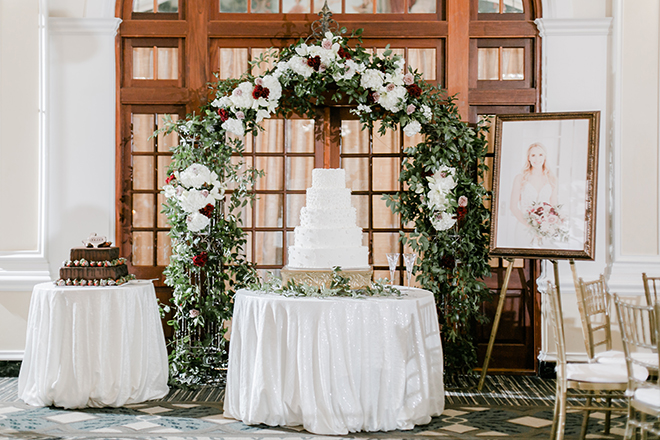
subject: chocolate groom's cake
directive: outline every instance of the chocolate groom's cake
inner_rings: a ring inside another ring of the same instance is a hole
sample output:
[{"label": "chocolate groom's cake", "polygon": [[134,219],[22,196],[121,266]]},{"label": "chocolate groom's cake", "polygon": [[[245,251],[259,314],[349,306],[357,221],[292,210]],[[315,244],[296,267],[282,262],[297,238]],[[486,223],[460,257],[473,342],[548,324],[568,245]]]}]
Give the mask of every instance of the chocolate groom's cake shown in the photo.
[{"label": "chocolate groom's cake", "polygon": [[98,237],[94,234],[84,242],[88,247],[72,248],[70,252],[70,259],[65,261],[59,271],[59,279],[55,284],[62,285],[89,286],[110,286],[123,284],[135,278],[133,274],[129,274],[125,258],[119,257],[119,248],[110,245],[112,244],[105,241],[105,237]]}]

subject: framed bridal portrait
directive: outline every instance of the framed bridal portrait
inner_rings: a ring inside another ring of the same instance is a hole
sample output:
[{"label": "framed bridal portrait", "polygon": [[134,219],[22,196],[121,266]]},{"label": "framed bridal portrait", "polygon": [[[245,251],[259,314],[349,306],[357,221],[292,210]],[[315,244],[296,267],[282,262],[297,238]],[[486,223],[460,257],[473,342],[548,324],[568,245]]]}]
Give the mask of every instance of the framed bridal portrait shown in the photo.
[{"label": "framed bridal portrait", "polygon": [[493,187],[490,250],[491,256],[556,259],[574,259],[593,260],[595,256],[594,242],[595,236],[597,175],[599,135],[599,112],[573,112],[569,113],[549,113],[496,115],[494,123],[495,153],[493,172]]}]

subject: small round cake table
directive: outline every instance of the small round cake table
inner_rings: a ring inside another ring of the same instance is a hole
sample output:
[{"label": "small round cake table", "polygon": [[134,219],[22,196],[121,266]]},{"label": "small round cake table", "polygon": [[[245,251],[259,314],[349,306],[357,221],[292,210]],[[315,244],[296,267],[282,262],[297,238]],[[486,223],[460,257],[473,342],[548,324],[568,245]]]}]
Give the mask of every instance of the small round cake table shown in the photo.
[{"label": "small round cake table", "polygon": [[34,287],[29,310],[26,347],[18,381],[18,397],[30,405],[74,408],[111,406],[116,407],[163,397],[168,393],[168,364],[166,346],[154,288],[150,281],[134,280],[124,285],[115,287],[91,287],[57,286],[52,283],[39,284]]}]

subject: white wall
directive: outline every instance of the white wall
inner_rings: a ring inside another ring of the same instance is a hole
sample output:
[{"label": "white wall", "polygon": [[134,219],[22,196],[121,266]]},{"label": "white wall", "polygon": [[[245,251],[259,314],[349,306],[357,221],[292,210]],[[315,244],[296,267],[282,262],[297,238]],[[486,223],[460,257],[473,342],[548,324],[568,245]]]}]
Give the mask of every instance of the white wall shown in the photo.
[{"label": "white wall", "polygon": [[[0,195],[1,212],[20,212],[20,217],[0,215],[0,222],[12,222],[9,229],[0,223],[0,230],[13,232],[0,237],[0,359],[21,359],[30,293],[34,284],[53,278],[70,247],[92,231],[114,240],[114,218],[115,34],[119,21],[114,18],[115,0],[5,0],[0,5],[0,113],[7,96],[20,93],[21,114],[0,114],[0,185],[24,179],[21,192]],[[544,0],[543,17],[538,23],[542,38],[542,106],[544,111],[601,110],[601,133],[597,211],[596,261],[575,263],[580,276],[589,280],[605,272],[614,291],[635,295],[641,293],[640,269],[660,275],[660,210],[658,124],[659,83],[658,62],[658,7],[655,0]],[[584,353],[570,268],[562,261],[559,268],[571,352]],[[9,78],[35,84],[36,96],[27,95],[8,85]],[[10,61],[18,52],[31,67],[21,76],[18,63]],[[542,355],[552,357],[551,339],[546,327]],[[3,173],[9,163],[21,164],[23,172],[10,174]],[[4,36],[6,28],[26,35],[8,42]],[[552,279],[552,268],[549,264],[545,274]],[[21,131],[6,130],[20,126]],[[636,166],[643,156],[643,166]],[[22,146],[16,149],[17,137]]]}]

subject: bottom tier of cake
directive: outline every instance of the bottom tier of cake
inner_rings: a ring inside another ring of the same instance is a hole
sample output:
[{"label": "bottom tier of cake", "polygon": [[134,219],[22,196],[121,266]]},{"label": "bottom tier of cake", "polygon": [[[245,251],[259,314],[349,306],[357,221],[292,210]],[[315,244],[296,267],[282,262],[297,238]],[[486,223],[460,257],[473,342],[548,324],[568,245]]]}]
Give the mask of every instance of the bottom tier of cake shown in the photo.
[{"label": "bottom tier of cake", "polygon": [[[332,279],[333,269],[302,269],[285,267],[281,270],[282,284],[285,285],[289,280],[318,287],[324,286],[329,287]],[[348,269],[340,271],[340,275],[349,279],[349,284],[352,289],[358,289],[371,286],[373,277],[373,270],[369,268],[365,269]]]}]

